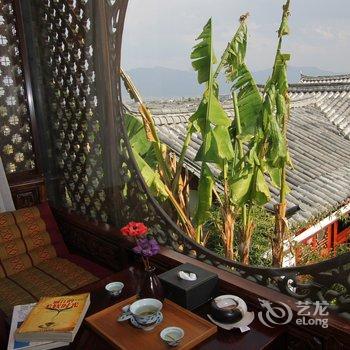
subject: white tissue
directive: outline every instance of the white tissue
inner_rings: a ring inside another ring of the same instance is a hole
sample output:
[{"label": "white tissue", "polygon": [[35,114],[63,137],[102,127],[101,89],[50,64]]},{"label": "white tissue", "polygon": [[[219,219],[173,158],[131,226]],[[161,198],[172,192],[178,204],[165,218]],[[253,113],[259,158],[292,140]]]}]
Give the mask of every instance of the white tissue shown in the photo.
[{"label": "white tissue", "polygon": [[228,298],[226,299],[221,299],[217,301],[216,300],[216,304],[219,308],[223,308],[231,306],[237,306],[238,304],[235,300]]},{"label": "white tissue", "polygon": [[193,281],[197,280],[197,277],[195,273],[191,273],[183,271],[179,271],[178,274],[179,278],[184,279],[182,280]]}]

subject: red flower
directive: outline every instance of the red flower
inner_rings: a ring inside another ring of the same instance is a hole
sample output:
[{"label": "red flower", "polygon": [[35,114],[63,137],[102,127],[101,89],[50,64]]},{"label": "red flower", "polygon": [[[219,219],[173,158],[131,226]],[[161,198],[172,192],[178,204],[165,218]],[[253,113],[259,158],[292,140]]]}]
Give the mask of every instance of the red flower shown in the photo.
[{"label": "red flower", "polygon": [[135,222],[130,222],[120,230],[123,235],[128,236],[135,236],[133,237],[145,235],[148,231],[148,228],[143,223]]}]

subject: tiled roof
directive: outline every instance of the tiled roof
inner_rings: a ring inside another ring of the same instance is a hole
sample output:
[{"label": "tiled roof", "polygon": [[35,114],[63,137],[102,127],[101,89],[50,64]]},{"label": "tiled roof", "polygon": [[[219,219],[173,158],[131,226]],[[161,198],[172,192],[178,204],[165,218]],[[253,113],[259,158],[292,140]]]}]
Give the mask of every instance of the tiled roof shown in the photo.
[{"label": "tiled roof", "polygon": [[313,99],[317,107],[323,112],[330,122],[334,124],[343,135],[348,139],[350,139],[350,85],[338,85],[337,86],[339,90],[335,90],[331,88],[326,89],[322,91],[318,91],[314,85],[309,85],[310,91],[305,91],[303,85],[296,86],[292,86],[290,90],[290,95],[293,100],[304,99]]},{"label": "tiled roof", "polygon": [[[300,91],[295,84],[291,92],[292,102],[291,114],[288,131],[288,141],[294,167],[294,169],[287,172],[287,180],[291,190],[287,197],[288,203],[288,208],[300,207],[289,219],[291,224],[300,223],[339,205],[350,198],[350,140],[341,134],[350,135],[349,125],[350,115],[350,92],[346,91],[340,92],[327,91],[321,92],[303,92],[303,84],[298,84]],[[199,103],[199,99],[155,101],[147,103],[154,117],[161,140],[179,155],[186,133],[186,127],[188,119],[196,109]],[[186,155],[186,165],[193,173],[198,175],[200,170],[200,164],[193,161],[201,143],[201,135],[194,134]],[[232,101],[228,98],[223,98],[222,103],[229,115],[233,116]],[[272,199],[268,206],[271,208],[278,198],[278,192],[271,187]],[[130,105],[131,110],[137,111],[135,106]]]},{"label": "tiled roof", "polygon": [[350,74],[333,75],[323,76],[310,76],[301,74],[300,83],[308,84],[321,83],[350,83]]}]

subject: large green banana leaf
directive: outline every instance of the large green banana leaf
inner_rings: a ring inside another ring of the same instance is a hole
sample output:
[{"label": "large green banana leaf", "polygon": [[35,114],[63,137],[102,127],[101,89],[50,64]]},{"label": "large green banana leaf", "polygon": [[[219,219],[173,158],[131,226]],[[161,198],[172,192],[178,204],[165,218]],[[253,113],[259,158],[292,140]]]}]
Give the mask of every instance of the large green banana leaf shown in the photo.
[{"label": "large green banana leaf", "polygon": [[256,169],[243,175],[236,181],[232,183],[231,188],[234,195],[234,201],[239,205],[247,204],[250,205],[256,204],[259,205],[263,205],[267,203],[270,199],[270,193],[269,188],[265,180],[264,175],[260,168],[254,166]]},{"label": "large green banana leaf", "polygon": [[266,141],[268,146],[266,155],[267,161],[270,165],[271,169],[275,167],[279,168],[286,158],[286,152],[287,152],[285,140],[280,126],[277,120],[277,115],[276,100],[280,103],[284,104],[284,100],[278,99],[277,96],[280,96],[276,90],[275,85],[271,84],[269,89],[266,93],[263,108],[264,129],[266,136],[267,134]]},{"label": "large green banana leaf", "polygon": [[272,84],[276,86],[275,87],[279,92],[279,93],[283,95],[288,89],[287,68],[287,63],[290,59],[290,54],[282,53],[279,50],[276,54],[275,62],[273,70],[273,73],[271,77],[266,84],[265,91],[266,91],[270,88]]},{"label": "large green banana leaf", "polygon": [[[190,120],[197,131],[201,132],[203,135],[207,130],[207,124],[211,123],[215,125],[228,127],[232,124],[227,114],[220,104],[220,102],[213,92],[210,96],[209,93],[209,89],[207,89],[195,113],[191,116]],[[210,103],[209,110],[208,107],[209,101]]]},{"label": "large green banana leaf", "polygon": [[168,196],[165,185],[161,179],[159,173],[150,167],[144,159],[133,149],[133,154],[137,163],[139,169],[142,175],[144,180],[152,194],[159,199],[163,200],[167,198]]},{"label": "large green banana leaf", "polygon": [[240,121],[242,129],[240,136],[241,140],[250,139],[254,134],[261,121],[262,98],[253,77],[246,64],[245,59],[247,44],[247,26],[244,20],[241,23],[232,41],[231,42],[225,64],[225,71],[227,80],[233,83],[232,90],[237,92],[238,109],[240,114]]},{"label": "large green banana leaf", "polygon": [[230,179],[230,184],[233,202],[241,206],[244,205],[254,205],[252,204],[262,205],[266,204],[270,199],[270,191],[264,175],[264,169],[263,165],[264,163],[257,153],[259,150],[258,143],[251,142],[250,149],[244,157],[244,167],[236,168],[236,171]]},{"label": "large green banana leaf", "polygon": [[[277,181],[278,176],[280,176],[282,172],[282,168],[287,164],[291,163],[283,128],[284,120],[289,115],[289,101],[287,101],[288,82],[287,79],[287,62],[290,58],[290,54],[283,54],[278,51],[276,55],[275,63],[273,73],[271,78],[268,82],[266,86],[264,106],[263,108],[264,120],[264,127],[265,131],[268,136],[267,141],[267,146],[268,150],[266,155],[266,159],[268,171],[273,184],[280,189],[281,184],[281,180]],[[286,192],[290,191],[286,185]]]},{"label": "large green banana leaf", "polygon": [[[263,205],[270,199],[270,192],[264,176],[262,155],[257,146],[262,144],[263,133],[262,129],[263,125],[263,100],[254,79],[245,62],[245,58],[247,46],[247,25],[243,19],[231,43],[225,63],[225,72],[228,81],[232,82],[232,90],[234,93],[234,104],[236,121],[231,130],[232,141],[235,145],[238,157],[231,163],[231,167],[229,171],[230,177],[230,188],[233,202],[240,206],[256,204]],[[243,144],[246,144],[248,151],[243,155]],[[237,120],[239,120],[239,131],[237,128]]]},{"label": "large green banana leaf", "polygon": [[147,140],[146,133],[144,129],[143,123],[138,118],[133,115],[126,113],[124,119],[129,139],[130,144],[134,151],[141,155],[145,154],[149,151],[153,144]]},{"label": "large green banana leaf", "polygon": [[226,59],[226,62],[224,63],[225,69],[225,73],[228,80],[232,82],[235,81],[238,75],[238,70],[244,62],[246,54],[247,44],[247,26],[245,21],[241,21],[240,25],[231,42]]},{"label": "large green banana leaf", "polygon": [[228,129],[232,122],[222,107],[218,98],[218,87],[212,76],[212,66],[216,61],[212,46],[212,27],[210,19],[203,29],[203,31],[199,37],[200,43],[195,46],[191,55],[193,68],[198,72],[198,82],[207,82],[207,88],[196,112],[191,116],[190,121],[196,130],[200,132],[202,136],[203,142],[196,156],[196,161],[215,163],[221,166],[222,162],[233,158],[233,150]]},{"label": "large green banana leaf", "polygon": [[132,151],[139,169],[144,179],[152,194],[161,200],[167,199],[168,195],[165,189],[165,185],[161,179],[157,169],[157,159],[154,152],[153,143],[147,140],[146,132],[142,123],[138,118],[130,114],[126,114],[124,119]]},{"label": "large green banana leaf", "polygon": [[212,194],[214,183],[213,177],[211,172],[208,166],[203,162],[202,165],[201,171],[198,188],[198,196],[197,209],[193,219],[195,226],[197,227],[205,223],[210,217],[210,210],[212,203]]},{"label": "large green banana leaf", "polygon": [[198,74],[198,82],[201,84],[209,81],[211,77],[211,66],[217,62],[215,55],[212,49],[212,22],[211,17],[207,23],[204,27],[202,32],[196,40],[201,40],[198,44],[194,46],[192,53],[191,52],[192,65],[194,69]]}]

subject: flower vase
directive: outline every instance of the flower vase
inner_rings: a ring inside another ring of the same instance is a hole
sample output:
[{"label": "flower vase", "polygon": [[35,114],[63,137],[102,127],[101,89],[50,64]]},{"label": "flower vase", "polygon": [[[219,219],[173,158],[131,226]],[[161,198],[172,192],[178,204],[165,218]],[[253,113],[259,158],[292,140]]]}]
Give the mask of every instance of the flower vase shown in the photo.
[{"label": "flower vase", "polygon": [[145,268],[145,273],[143,281],[142,281],[139,293],[139,297],[142,298],[154,298],[159,300],[162,301],[164,300],[164,291],[161,283],[158,277],[155,272],[155,268],[154,266],[150,266]]}]

